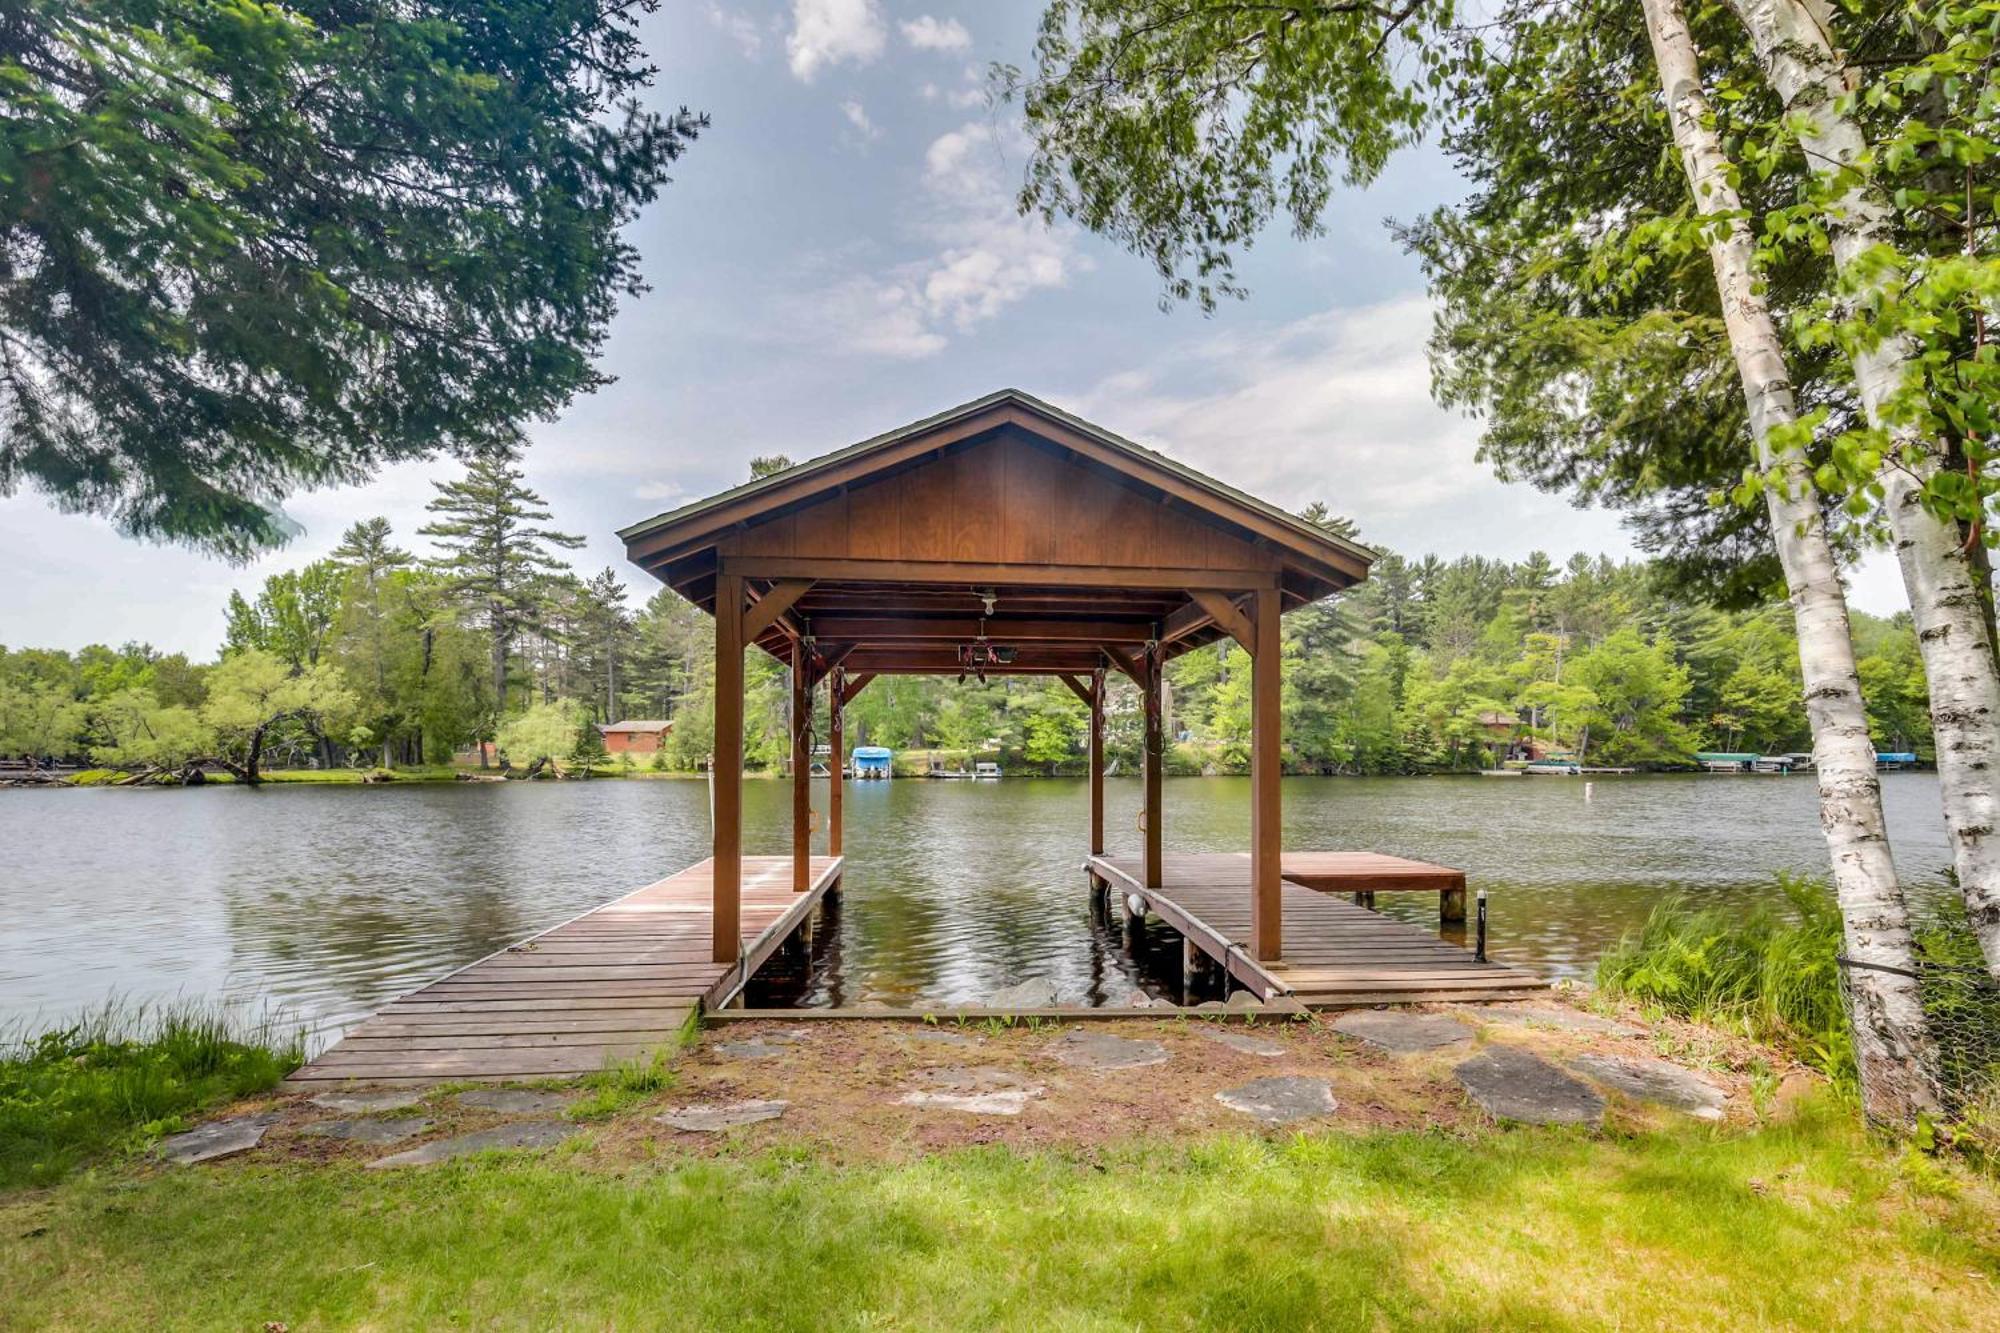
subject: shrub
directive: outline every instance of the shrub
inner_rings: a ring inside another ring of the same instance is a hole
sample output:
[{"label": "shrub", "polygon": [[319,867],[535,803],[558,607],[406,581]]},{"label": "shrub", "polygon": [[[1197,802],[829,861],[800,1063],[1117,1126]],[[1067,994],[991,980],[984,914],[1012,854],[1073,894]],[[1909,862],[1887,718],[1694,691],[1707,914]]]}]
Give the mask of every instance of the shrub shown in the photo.
[{"label": "shrub", "polygon": [[297,1037],[278,1042],[269,1027],[247,1032],[216,1011],[185,1007],[132,1011],[109,1005],[69,1026],[35,1035],[9,1034],[0,1040],[0,1189],[53,1182],[83,1161],[186,1127],[188,1118],[208,1107],[273,1087],[303,1060]]},{"label": "shrub", "polygon": [[1842,944],[1842,921],[1830,893],[1817,881],[1781,875],[1777,881],[1790,910],[1764,905],[1748,908],[1699,908],[1682,897],[1659,903],[1638,933],[1624,937],[1598,964],[1597,981],[1605,993],[1657,1004],[1668,1011],[1709,1022],[1741,1027],[1749,1035],[1781,1045],[1849,1091],[1854,1089],[1855,1067],[1837,960]]}]

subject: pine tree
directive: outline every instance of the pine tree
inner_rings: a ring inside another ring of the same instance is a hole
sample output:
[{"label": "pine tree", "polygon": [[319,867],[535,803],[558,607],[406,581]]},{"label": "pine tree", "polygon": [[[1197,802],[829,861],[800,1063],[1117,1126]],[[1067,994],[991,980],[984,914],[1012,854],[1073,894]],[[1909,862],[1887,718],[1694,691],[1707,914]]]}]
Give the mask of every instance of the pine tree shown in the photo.
[{"label": "pine tree", "polygon": [[434,564],[449,580],[459,602],[481,619],[490,638],[491,672],[496,717],[506,711],[508,662],[517,636],[536,623],[543,578],[564,570],[550,548],[576,549],[584,539],[543,526],[551,517],[541,496],[525,486],[518,447],[511,443],[474,454],[461,481],[433,483],[438,493],[426,508],[440,518],[418,530],[421,535],[434,538],[445,553]]},{"label": "pine tree", "polygon": [[582,624],[584,649],[594,681],[601,684],[604,692],[603,717],[607,723],[619,720],[618,694],[633,632],[633,618],[626,604],[627,589],[618,579],[615,569],[607,568],[583,585]]},{"label": "pine tree", "polygon": [[383,576],[392,570],[409,566],[413,562],[410,553],[392,544],[389,519],[377,516],[357,521],[346,530],[341,541],[330,554],[331,560],[360,576],[367,591],[372,595],[377,589]]}]

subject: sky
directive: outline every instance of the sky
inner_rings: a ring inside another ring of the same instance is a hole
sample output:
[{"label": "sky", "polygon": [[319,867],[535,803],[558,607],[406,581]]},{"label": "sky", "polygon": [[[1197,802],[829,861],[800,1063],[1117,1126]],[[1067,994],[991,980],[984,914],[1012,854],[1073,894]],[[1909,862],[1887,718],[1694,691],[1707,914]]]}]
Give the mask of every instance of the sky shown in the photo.
[{"label": "sky", "polygon": [[[801,461],[1003,387],[1019,388],[1293,510],[1317,500],[1357,521],[1363,539],[1411,555],[1635,554],[1615,515],[1497,480],[1475,457],[1479,423],[1432,404],[1424,346],[1432,323],[1420,273],[1386,229],[1456,197],[1462,187],[1435,152],[1410,150],[1371,187],[1336,196],[1322,236],[1298,241],[1281,226],[1259,241],[1241,268],[1251,295],[1206,316],[1190,305],[1165,309],[1149,264],[1075,228],[1019,218],[1014,205],[1027,157],[1017,113],[984,95],[992,62],[1029,67],[1039,5],[1030,0],[668,0],[641,28],[658,75],[650,100],[708,112],[713,125],[676,165],[673,181],[629,229],[651,290],[621,308],[602,358],[615,382],[529,429],[528,481],[547,498],[558,526],[588,539],[573,558],[582,574],[618,568],[637,605],[654,590],[649,577],[625,564],[616,529],[746,480],[751,457],[779,452]],[[445,458],[393,467],[366,485],[292,495],[283,508],[303,531],[290,545],[245,566],[122,536],[104,519],[58,513],[33,491],[0,500],[0,528],[12,575],[0,583],[0,644],[68,648],[136,640],[206,659],[220,646],[227,593],[327,553],[356,518],[387,515],[402,544],[423,552],[424,504],[458,465]],[[1876,557],[1853,574],[1854,604],[1887,615],[1902,603],[1892,562]]]}]

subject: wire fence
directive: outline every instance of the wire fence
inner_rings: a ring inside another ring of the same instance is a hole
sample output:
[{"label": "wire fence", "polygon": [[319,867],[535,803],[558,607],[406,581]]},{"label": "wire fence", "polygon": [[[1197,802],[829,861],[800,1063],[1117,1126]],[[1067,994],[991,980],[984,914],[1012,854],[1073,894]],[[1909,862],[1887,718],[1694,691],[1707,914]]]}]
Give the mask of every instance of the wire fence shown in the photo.
[{"label": "wire fence", "polygon": [[1851,980],[1854,969],[1866,968],[1915,978],[1926,1017],[1940,1099],[1943,1128],[1990,1159],[2000,1158],[2000,983],[1979,965],[1918,961],[1913,971],[1864,962],[1843,956],[1839,958],[1844,983]]}]

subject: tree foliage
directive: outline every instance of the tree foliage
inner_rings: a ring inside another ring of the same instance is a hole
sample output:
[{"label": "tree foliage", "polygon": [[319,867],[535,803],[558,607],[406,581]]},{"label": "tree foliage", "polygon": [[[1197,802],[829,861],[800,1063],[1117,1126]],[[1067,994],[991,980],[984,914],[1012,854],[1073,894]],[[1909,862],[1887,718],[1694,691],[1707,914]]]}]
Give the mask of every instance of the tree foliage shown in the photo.
[{"label": "tree foliage", "polygon": [[219,0],[21,0],[0,14],[0,492],[32,485],[66,507],[114,515],[126,530],[241,556],[287,535],[273,504],[293,488],[357,481],[395,460],[491,447],[604,379],[591,365],[618,298],[641,291],[636,255],[619,231],[654,194],[704,118],[646,112],[635,99],[651,78],[635,29],[650,0],[484,0],[480,3],[301,0],[274,6]]}]

